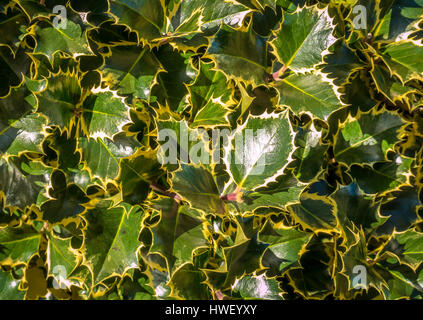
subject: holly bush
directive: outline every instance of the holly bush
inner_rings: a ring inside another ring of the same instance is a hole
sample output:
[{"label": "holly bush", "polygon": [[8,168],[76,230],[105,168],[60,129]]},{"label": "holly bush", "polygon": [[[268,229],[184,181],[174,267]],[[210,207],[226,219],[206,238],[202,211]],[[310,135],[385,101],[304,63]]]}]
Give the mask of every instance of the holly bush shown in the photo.
[{"label": "holly bush", "polygon": [[0,0],[0,299],[9,299],[359,299],[419,299],[423,297],[422,153],[423,131],[423,2],[419,0],[95,0]]}]

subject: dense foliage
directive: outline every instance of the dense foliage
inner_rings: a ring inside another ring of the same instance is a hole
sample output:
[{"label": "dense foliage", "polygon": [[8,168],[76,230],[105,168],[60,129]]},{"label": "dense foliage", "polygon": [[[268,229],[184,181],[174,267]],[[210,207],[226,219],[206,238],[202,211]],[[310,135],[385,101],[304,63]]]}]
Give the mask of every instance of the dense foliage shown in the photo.
[{"label": "dense foliage", "polygon": [[[422,28],[423,0],[95,0],[0,0],[0,299],[394,299],[423,297],[423,190],[423,59]],[[228,139],[212,139],[216,132],[230,131]],[[257,135],[240,146],[236,143],[251,132]],[[58,16],[57,5],[65,6],[66,18]],[[354,277],[364,275],[358,288]],[[163,161],[171,154],[177,161]]]}]

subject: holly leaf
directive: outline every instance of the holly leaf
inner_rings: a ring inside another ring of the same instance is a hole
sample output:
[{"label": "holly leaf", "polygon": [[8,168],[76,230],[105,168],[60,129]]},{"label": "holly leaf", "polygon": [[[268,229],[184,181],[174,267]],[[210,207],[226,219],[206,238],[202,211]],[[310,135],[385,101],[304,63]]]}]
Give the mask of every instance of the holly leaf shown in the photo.
[{"label": "holly leaf", "polygon": [[53,233],[50,233],[48,239],[47,258],[49,273],[56,277],[58,281],[62,281],[68,278],[77,265],[78,259],[76,254],[76,250],[72,249],[71,242],[73,238],[62,239],[53,235]]},{"label": "holly leaf", "polygon": [[25,295],[24,291],[19,290],[19,286],[21,281],[19,280],[14,279],[11,273],[12,272],[5,272],[0,270],[0,299],[3,300],[23,300]]},{"label": "holly leaf", "polygon": [[76,23],[69,19],[66,19],[66,28],[57,28],[51,23],[44,20],[38,23],[34,27],[33,26],[36,40],[36,45],[33,53],[41,53],[46,55],[51,60],[55,52],[61,51],[71,56],[84,54],[91,55],[93,54],[90,48],[86,34],[79,24]]},{"label": "holly leaf", "polygon": [[280,62],[284,64],[284,67],[289,68],[296,72],[302,72],[311,70],[316,65],[321,63],[325,52],[337,40],[333,35],[335,28],[332,20],[329,15],[327,8],[319,10],[315,7],[305,7],[291,14],[285,14],[280,29],[274,32],[275,39],[270,42],[271,45]]},{"label": "holly leaf", "polygon": [[233,287],[233,292],[238,293],[243,299],[276,300],[282,300],[281,294],[282,294],[278,283],[276,279],[272,278],[267,278],[264,274],[259,276],[245,276],[240,279],[237,279]]},{"label": "holly leaf", "polygon": [[362,114],[358,119],[349,119],[340,126],[340,130],[336,138],[334,150],[335,159],[350,165],[354,163],[362,163],[369,164],[380,161],[386,160],[386,153],[388,149],[391,149],[398,140],[399,130],[403,127],[404,123],[400,116],[387,112],[377,114],[371,113]]},{"label": "holly leaf", "polygon": [[360,164],[353,164],[350,168],[349,173],[357,182],[357,183],[364,192],[368,194],[372,194],[381,193],[397,187],[407,181],[407,175],[410,170],[412,160],[398,155],[398,156],[390,161],[377,162],[372,165]]},{"label": "holly leaf", "polygon": [[404,232],[394,234],[394,235],[385,249],[389,253],[393,255],[396,260],[402,264],[405,264],[409,266],[415,271],[423,261],[423,235],[420,233],[412,229],[410,229]]},{"label": "holly leaf", "polygon": [[117,91],[119,95],[131,95],[135,98],[150,100],[151,88],[155,84],[158,73],[164,71],[159,61],[152,51],[147,47],[124,45],[119,46],[114,46],[109,48],[109,53],[105,55],[105,63],[101,70],[103,74],[103,79],[108,85],[112,89]]},{"label": "holly leaf", "polygon": [[181,1],[177,0],[175,6],[172,11],[175,13],[171,16],[170,35],[174,37],[176,36],[193,37],[195,34],[212,30],[224,23],[228,25],[235,26],[240,25],[244,17],[250,10],[244,6],[234,3],[229,4],[223,0],[214,1],[210,0],[203,1],[199,0],[195,0]]},{"label": "holly leaf", "polygon": [[121,185],[121,192],[123,201],[133,205],[140,204],[146,199],[150,189],[150,184],[160,177],[163,173],[160,167],[160,163],[158,161],[156,152],[152,151],[138,151],[137,153],[130,157],[123,159],[120,163],[120,170],[118,180]]},{"label": "holly leaf", "polygon": [[391,72],[399,77],[403,84],[413,79],[422,79],[423,73],[423,63],[420,58],[423,54],[423,46],[420,46],[413,42],[409,41],[404,41],[402,42],[396,42],[388,45],[383,53],[385,61],[389,68]]},{"label": "holly leaf", "polygon": [[73,218],[85,211],[83,204],[87,203],[89,199],[84,192],[75,183],[68,184],[65,174],[62,171],[56,170],[51,174],[51,187],[48,192],[51,199],[43,203],[40,210],[43,212],[43,219],[53,224],[61,222],[66,219]]},{"label": "holly leaf", "polygon": [[390,235],[394,231],[401,232],[405,231],[413,225],[418,220],[417,209],[421,204],[417,189],[410,186],[405,185],[396,190],[392,191],[389,195],[388,201],[383,203],[380,209],[381,216],[390,218],[377,230],[379,234],[386,234]]},{"label": "holly leaf", "polygon": [[279,81],[274,85],[279,94],[279,104],[285,106],[290,107],[295,113],[305,112],[309,112],[315,116],[325,119],[334,111],[340,107],[341,103],[338,98],[337,93],[337,89],[333,87],[330,83],[324,80],[321,74],[317,73],[308,73],[304,74],[293,74]]},{"label": "holly leaf", "polygon": [[293,228],[287,228],[279,227],[278,225],[268,221],[259,233],[259,241],[270,244],[262,256],[261,264],[267,269],[267,274],[271,276],[281,275],[289,268],[296,265],[299,261],[301,254],[305,247],[312,237],[312,233],[303,232]]},{"label": "holly leaf", "polygon": [[156,253],[165,257],[167,262],[169,276],[182,266],[193,262],[193,255],[195,251],[201,248],[207,248],[209,244],[203,230],[203,222],[201,218],[201,214],[197,211],[184,206],[179,206],[177,202],[171,198],[163,198],[152,203],[152,207],[160,211],[160,222],[152,227],[151,230],[153,237],[153,242],[151,247],[149,253]]},{"label": "holly leaf", "polygon": [[230,111],[228,110],[227,105],[232,103],[231,94],[232,96],[232,91],[228,89],[228,84],[223,73],[213,70],[214,63],[206,63],[200,62],[200,66],[199,73],[193,84],[187,87],[190,94],[191,108],[191,113],[193,120],[192,127],[203,126],[230,125],[227,116]]},{"label": "holly leaf", "polygon": [[207,213],[223,214],[227,211],[223,201],[221,200],[217,185],[212,175],[208,170],[201,166],[190,164],[181,164],[181,169],[175,172],[172,179],[172,189],[178,194],[194,208],[202,210]]},{"label": "holly leaf", "polygon": [[227,77],[248,82],[252,82],[255,84],[264,84],[266,76],[269,70],[267,63],[267,39],[256,34],[251,23],[246,30],[238,29],[233,29],[229,26],[223,25],[219,30],[211,42],[207,52],[207,56],[214,60],[218,69],[222,71]]},{"label": "holly leaf", "polygon": [[192,264],[186,264],[175,272],[171,279],[171,292],[169,296],[179,299],[194,300],[210,300],[211,298],[210,290],[205,282],[206,278],[205,274],[200,270],[196,269]]},{"label": "holly leaf", "polygon": [[118,177],[119,171],[119,166],[120,160],[135,154],[139,143],[133,139],[124,135],[116,135],[113,141],[107,138],[101,139],[91,139],[84,137],[80,137],[78,140],[78,146],[82,151],[82,159],[92,176],[97,177],[105,181],[109,179],[112,180]]},{"label": "holly leaf", "polygon": [[276,114],[264,114],[261,116],[250,116],[244,125],[240,127],[231,135],[229,144],[230,150],[225,150],[225,162],[228,172],[230,172],[234,181],[239,189],[251,190],[265,185],[274,180],[277,176],[281,175],[288,163],[290,155],[294,148],[292,142],[291,129],[287,113]]},{"label": "holly leaf", "polygon": [[163,35],[164,29],[166,22],[164,7],[164,1],[148,1],[144,0],[140,1],[120,0],[109,0],[109,11],[118,24],[123,24],[129,27],[131,30],[136,32],[140,40],[154,41],[160,39]]},{"label": "holly leaf", "polygon": [[294,151],[293,156],[294,160],[295,160],[291,166],[294,168],[294,173],[299,180],[303,182],[309,182],[315,178],[322,171],[323,163],[328,146],[322,143],[322,130],[319,130],[312,124],[304,128],[298,128],[294,143],[298,148]]},{"label": "holly leaf", "polygon": [[47,122],[45,118],[36,114],[31,114],[14,122],[0,132],[0,152],[6,156],[17,156],[23,153],[31,152],[36,153],[42,153],[41,144],[45,136],[43,129]]},{"label": "holly leaf", "polygon": [[129,112],[129,108],[125,103],[122,98],[116,96],[108,90],[88,96],[82,105],[82,115],[84,126],[91,138],[106,138],[113,139],[113,136],[122,131],[123,126],[131,122]]},{"label": "holly leaf", "polygon": [[21,158],[10,158],[6,161],[0,158],[0,190],[4,195],[7,206],[8,205],[19,208],[23,210],[27,207],[36,204],[40,195],[49,181],[48,170],[29,171],[30,167]]},{"label": "holly leaf", "polygon": [[0,260],[1,264],[10,264],[27,263],[32,256],[38,252],[41,239],[41,234],[36,231],[32,226],[25,224],[19,227],[8,227],[0,229]]},{"label": "holly leaf", "polygon": [[88,221],[88,226],[85,232],[85,243],[84,262],[90,269],[92,273],[95,285],[112,276],[121,276],[131,269],[138,268],[138,258],[137,253],[141,244],[138,240],[143,212],[138,207],[122,206],[110,208],[102,203],[95,208],[87,211],[84,217]]},{"label": "holly leaf", "polygon": [[295,218],[299,223],[315,232],[324,231],[329,231],[334,229],[339,225],[336,216],[336,205],[334,201],[329,198],[320,197],[313,194],[303,194],[300,199],[299,203],[288,206],[288,210]]}]

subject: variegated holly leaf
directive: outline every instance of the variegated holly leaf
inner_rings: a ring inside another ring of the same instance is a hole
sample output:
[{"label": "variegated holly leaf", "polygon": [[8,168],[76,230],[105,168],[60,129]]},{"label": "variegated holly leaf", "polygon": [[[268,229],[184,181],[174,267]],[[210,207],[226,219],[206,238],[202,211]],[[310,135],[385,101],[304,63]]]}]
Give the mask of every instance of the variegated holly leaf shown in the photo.
[{"label": "variegated holly leaf", "polygon": [[85,232],[85,240],[84,263],[89,267],[94,279],[94,285],[99,283],[112,276],[121,276],[131,269],[138,268],[138,257],[137,253],[141,244],[138,240],[143,215],[143,211],[136,207],[132,207],[127,205],[110,208],[106,204],[100,204],[95,208],[87,211],[84,217],[88,221],[88,226]]},{"label": "variegated holly leaf", "polygon": [[279,94],[279,104],[289,107],[296,113],[305,112],[309,112],[315,116],[325,119],[335,110],[342,106],[342,105],[338,97],[337,89],[327,81],[325,81],[322,74],[314,72],[316,73],[295,74],[290,75],[275,83],[275,87]]},{"label": "variegated holly leaf", "polygon": [[60,51],[72,56],[84,54],[92,54],[85,31],[81,27],[81,25],[67,18],[65,26],[56,28],[51,22],[42,21],[33,26],[33,31],[35,35],[36,45],[34,52],[44,54],[51,60],[56,51]]},{"label": "variegated holly leaf", "polygon": [[380,161],[386,160],[386,154],[389,149],[393,149],[394,145],[398,140],[400,130],[405,124],[399,115],[387,112],[377,114],[371,113],[362,114],[358,119],[349,119],[341,125],[336,140],[334,151],[335,160],[343,162],[349,165],[355,163],[364,163],[369,164]]},{"label": "variegated holly leaf", "polygon": [[191,264],[186,264],[175,272],[171,279],[171,291],[169,297],[170,298],[182,299],[187,300],[210,300],[212,297],[208,286],[206,283],[206,277],[204,273],[200,270],[196,268]]},{"label": "variegated holly leaf", "polygon": [[399,77],[403,84],[413,79],[422,79],[423,75],[423,63],[420,58],[423,54],[423,45],[419,45],[413,42],[409,41],[404,41],[402,42],[398,42],[388,45],[383,53],[383,57],[389,68],[391,73]]},{"label": "variegated holly leaf", "polygon": [[37,253],[40,245],[41,238],[41,234],[36,231],[32,226],[26,224],[19,227],[9,227],[0,229],[0,264],[10,264],[27,263],[31,257]]},{"label": "variegated holly leaf", "polygon": [[381,193],[397,187],[407,181],[407,174],[409,173],[412,160],[398,155],[395,158],[389,161],[377,162],[372,165],[360,164],[353,164],[350,168],[349,173],[357,182],[360,187],[365,193],[370,194]]},{"label": "variegated holly leaf", "polygon": [[147,47],[128,45],[114,46],[109,48],[109,52],[105,57],[105,64],[101,69],[103,76],[102,80],[106,82],[110,88],[117,91],[119,95],[131,95],[135,98],[150,100],[151,89],[156,81],[157,74],[163,70],[161,64],[152,51]]},{"label": "variegated holly leaf", "polygon": [[336,215],[336,203],[329,198],[322,197],[311,194],[305,194],[300,198],[300,202],[287,207],[288,211],[292,214],[296,221],[305,227],[317,232],[322,231],[330,231],[335,229],[338,225],[338,221]]},{"label": "variegated holly leaf", "polygon": [[53,224],[61,222],[67,219],[74,218],[85,211],[83,204],[87,203],[89,200],[84,191],[74,183],[68,184],[65,174],[62,171],[56,170],[51,174],[51,187],[48,192],[50,200],[47,201],[42,204],[41,209],[43,215],[43,219]]},{"label": "variegated holly leaf", "polygon": [[380,215],[389,219],[381,226],[377,230],[379,234],[386,234],[390,235],[394,231],[402,232],[405,231],[413,225],[418,220],[417,211],[422,204],[419,199],[419,194],[417,188],[405,185],[389,193],[389,200],[383,203],[380,209]]},{"label": "variegated holly leaf", "polygon": [[237,293],[244,299],[274,300],[282,300],[282,292],[279,287],[278,281],[273,278],[267,278],[264,274],[259,276],[245,276],[237,280],[233,286],[233,292]]},{"label": "variegated holly leaf", "polygon": [[163,67],[167,72],[162,72],[157,75],[157,83],[153,88],[151,92],[151,96],[155,96],[160,105],[164,107],[168,106],[173,111],[178,113],[184,110],[187,105],[186,104],[185,98],[188,92],[187,85],[193,81],[196,75],[197,70],[192,65],[191,60],[192,52],[183,53],[173,49],[170,45],[163,45],[153,51],[156,56],[161,63]]},{"label": "variegated holly leaf", "polygon": [[283,274],[290,267],[298,265],[299,259],[303,250],[312,237],[311,233],[300,231],[294,228],[288,228],[280,227],[276,224],[272,223],[268,221],[259,233],[259,239],[261,242],[268,243],[269,246],[264,253],[262,258],[261,263],[267,270],[266,273],[272,276]]},{"label": "variegated holly leaf", "polygon": [[121,186],[121,193],[123,201],[133,205],[140,204],[146,199],[150,189],[150,184],[156,181],[163,173],[160,167],[160,163],[158,162],[157,153],[153,151],[139,151],[130,157],[123,159],[120,163],[120,170],[118,180]]},{"label": "variegated holly leaf", "polygon": [[251,23],[246,30],[240,29],[234,29],[228,26],[224,25],[220,28],[218,32],[211,42],[206,55],[216,62],[217,68],[221,70],[227,77],[247,82],[251,82],[255,84],[264,84],[267,75],[269,70],[267,59],[267,39],[256,34]]},{"label": "variegated holly leaf", "polygon": [[0,152],[5,156],[17,156],[23,153],[31,152],[36,153],[42,153],[41,147],[41,143],[45,137],[44,128],[47,122],[46,118],[40,115],[30,114],[23,117],[15,122],[13,122],[7,127],[0,131]]},{"label": "variegated holly leaf", "polygon": [[103,181],[116,179],[119,173],[119,168],[120,160],[135,154],[140,144],[134,139],[121,134],[122,135],[116,135],[113,140],[106,138],[90,139],[86,137],[80,137],[78,140],[78,147],[81,151],[82,160],[93,176],[102,179]]},{"label": "variegated holly leaf", "polygon": [[185,200],[194,208],[202,210],[207,213],[222,214],[226,213],[226,207],[223,201],[221,200],[218,188],[215,180],[210,171],[201,166],[192,164],[181,164],[181,169],[175,172],[171,180],[172,184],[172,189]]},{"label": "variegated holly leaf", "polygon": [[203,230],[203,222],[201,218],[201,213],[186,206],[180,206],[173,198],[164,198],[153,202],[152,207],[160,212],[160,222],[152,227],[151,230],[153,236],[152,245],[149,252],[160,254],[166,258],[169,274],[172,275],[176,269],[186,264],[192,263],[194,252],[201,248],[207,248],[209,244],[207,239]]},{"label": "variegated holly leaf", "polygon": [[75,268],[78,262],[77,251],[73,249],[71,243],[73,238],[62,239],[56,236],[51,232],[48,237],[47,258],[49,273],[54,276],[60,285],[60,281],[65,281]]},{"label": "variegated holly leaf", "polygon": [[410,229],[402,233],[398,233],[394,235],[388,244],[384,249],[384,252],[386,252],[395,258],[395,259],[402,264],[405,264],[409,266],[415,271],[423,261],[423,234],[416,231],[412,229]]},{"label": "variegated holly leaf", "polygon": [[316,65],[322,62],[323,56],[332,44],[337,40],[333,35],[335,28],[327,8],[318,10],[317,7],[304,7],[291,14],[285,14],[279,30],[274,31],[275,39],[270,42],[279,60],[285,67],[297,72],[309,71]]},{"label": "variegated holly leaf", "polygon": [[174,7],[172,8],[171,23],[168,27],[170,37],[181,36],[192,38],[196,33],[205,32],[211,29],[212,30],[219,26],[223,23],[235,27],[241,24],[246,14],[250,12],[248,8],[242,5],[235,3],[230,4],[224,0],[215,1],[211,0],[201,1],[203,0],[187,0],[189,1],[172,0]]},{"label": "variegated holly leaf", "polygon": [[278,176],[282,174],[290,159],[290,155],[294,148],[288,114],[286,112],[277,114],[264,114],[261,116],[250,116],[244,125],[238,128],[231,136],[230,142],[225,153],[225,161],[228,171],[237,185],[238,189],[252,190],[265,185],[274,180]]},{"label": "variegated holly leaf", "polygon": [[204,126],[229,125],[227,116],[229,112],[227,105],[232,103],[232,91],[228,89],[228,83],[223,73],[213,69],[214,65],[213,63],[205,63],[201,62],[199,72],[193,84],[191,84],[188,88],[191,104],[191,115],[193,120],[193,126]]},{"label": "variegated holly leaf", "polygon": [[164,35],[166,22],[164,5],[164,1],[151,1],[143,0],[139,1],[123,0],[109,0],[109,11],[117,23],[125,25],[131,29],[131,30],[136,32],[140,40],[149,41],[159,40]]},{"label": "variegated holly leaf", "polygon": [[21,280],[14,279],[11,272],[7,271],[1,271],[0,269],[0,299],[3,300],[23,300],[26,292],[19,290],[19,288]]},{"label": "variegated holly leaf", "polygon": [[323,165],[328,146],[322,143],[322,139],[323,135],[322,130],[318,130],[313,124],[309,124],[303,128],[297,128],[294,144],[299,147],[293,153],[294,162],[290,166],[294,168],[294,173],[301,182],[309,182],[315,178],[323,169]]},{"label": "variegated holly leaf", "polygon": [[14,158],[14,157],[7,160],[0,159],[0,190],[4,195],[6,204],[23,210],[27,207],[37,204],[38,199],[44,190],[50,179],[49,176],[49,170],[41,165],[39,166],[38,170],[31,170],[31,164],[29,164],[22,158]]}]

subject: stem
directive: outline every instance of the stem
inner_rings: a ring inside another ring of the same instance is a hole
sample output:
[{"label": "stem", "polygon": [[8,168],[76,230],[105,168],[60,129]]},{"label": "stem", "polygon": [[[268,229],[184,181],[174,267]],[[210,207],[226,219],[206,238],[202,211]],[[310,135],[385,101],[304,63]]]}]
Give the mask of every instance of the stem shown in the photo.
[{"label": "stem", "polygon": [[154,183],[151,183],[149,187],[156,191],[163,194],[164,195],[172,198],[177,202],[179,203],[182,199],[178,194],[171,192],[170,192],[166,190],[162,187]]}]

